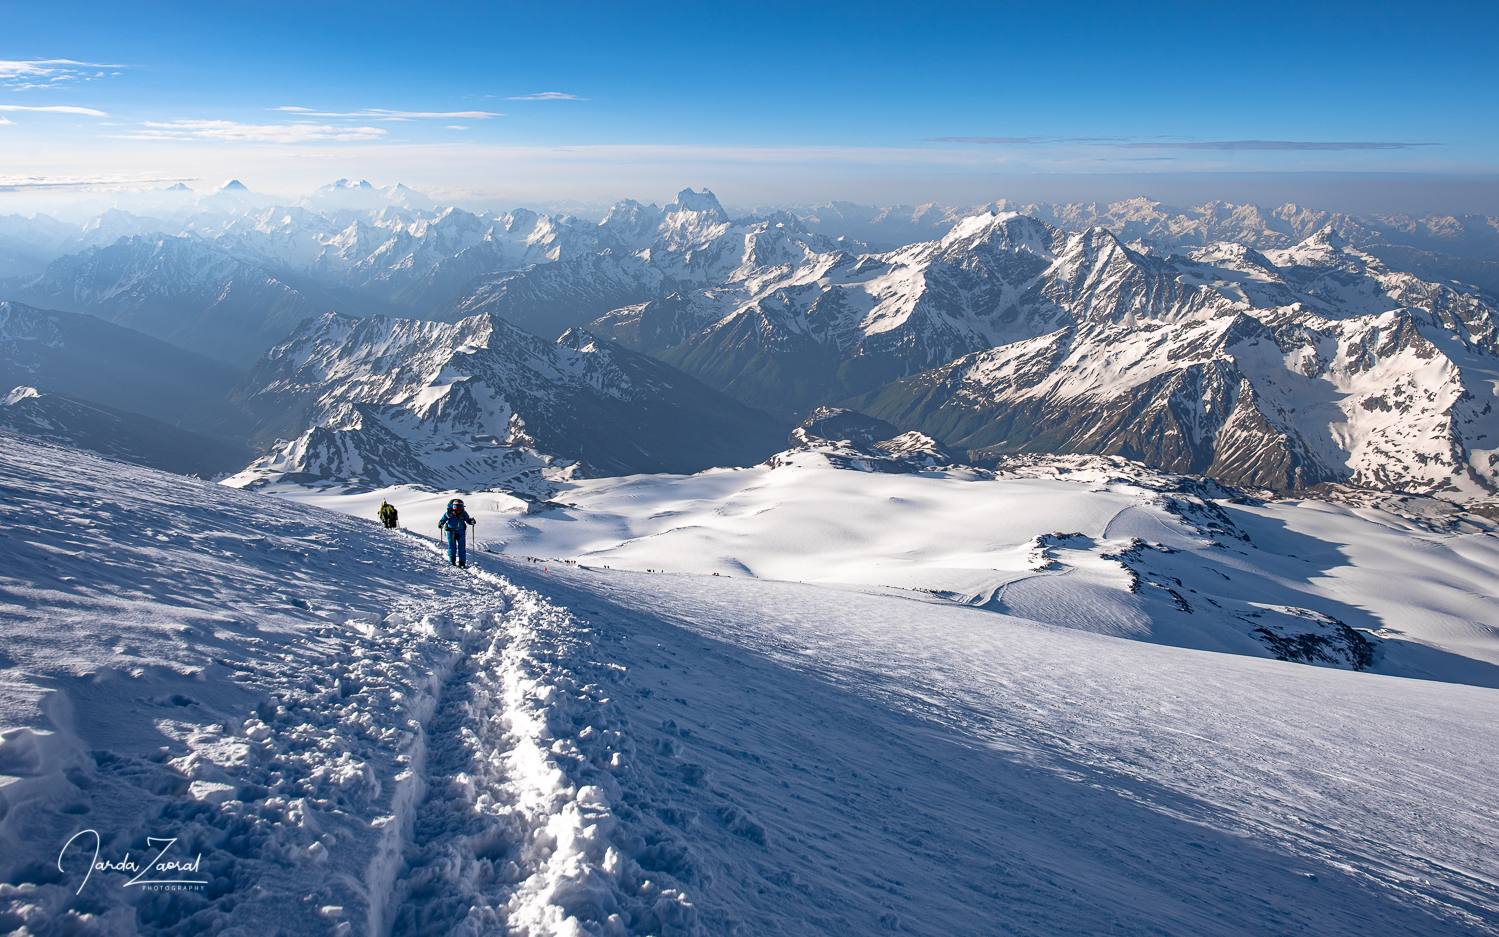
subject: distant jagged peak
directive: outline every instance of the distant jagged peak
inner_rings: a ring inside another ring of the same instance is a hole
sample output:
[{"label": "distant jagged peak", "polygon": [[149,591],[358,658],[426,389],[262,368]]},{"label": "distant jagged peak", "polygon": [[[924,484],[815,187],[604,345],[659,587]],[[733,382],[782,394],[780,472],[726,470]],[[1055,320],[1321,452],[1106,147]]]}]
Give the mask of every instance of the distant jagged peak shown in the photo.
[{"label": "distant jagged peak", "polygon": [[761,225],[767,228],[783,228],[789,231],[802,234],[808,233],[801,221],[796,215],[789,211],[783,210],[778,210],[762,215],[757,215],[739,220],[741,224],[746,223]]},{"label": "distant jagged peak", "polygon": [[192,192],[195,191],[181,182],[179,182],[162,190],[166,192]]},{"label": "distant jagged peak", "polygon": [[662,210],[653,203],[647,206],[636,200],[626,198],[617,202],[610,207],[599,224],[605,225],[638,218],[643,216],[658,217],[662,214]]},{"label": "distant jagged peak", "polygon": [[1054,229],[1043,220],[1013,211],[990,211],[960,219],[939,242],[945,248],[965,242],[990,239],[997,235],[1008,241],[1042,243],[1052,236]]},{"label": "distant jagged peak", "polygon": [[140,217],[122,209],[111,207],[86,221],[79,230],[86,233],[110,229],[111,227],[132,226],[139,228],[145,223]]},{"label": "distant jagged peak", "polygon": [[535,230],[543,217],[536,212],[526,208],[515,208],[498,217],[496,223],[508,234],[528,234]]},{"label": "distant jagged peak", "polygon": [[708,215],[719,222],[728,222],[730,219],[714,194],[705,187],[701,192],[695,192],[692,188],[687,188],[678,193],[675,201],[664,208],[667,214],[690,212]]},{"label": "distant jagged peak", "polygon": [[1316,220],[1321,220],[1325,223],[1335,218],[1341,217],[1327,210],[1305,207],[1293,202],[1287,202],[1281,206],[1272,210],[1271,215],[1276,218],[1287,221],[1297,222],[1302,225],[1314,224]]},{"label": "distant jagged peak", "polygon": [[[1147,218],[1158,218],[1167,216],[1171,211],[1160,202],[1144,196],[1140,196],[1112,203],[1107,206],[1108,213],[1120,216],[1124,220],[1131,220]],[[1097,210],[1096,203],[1090,207],[1096,214]]]},{"label": "distant jagged peak", "polygon": [[1333,225],[1329,224],[1323,227],[1304,240],[1300,246],[1326,248],[1336,250],[1340,250],[1348,246],[1349,241],[1337,231]]},{"label": "distant jagged peak", "polygon": [[612,205],[598,226],[600,232],[621,242],[623,246],[634,248],[645,246],[662,221],[664,212],[653,203],[648,206],[632,199],[624,199]]},{"label": "distant jagged peak", "polygon": [[14,406],[24,400],[32,398],[40,398],[42,395],[36,388],[28,386],[17,386],[7,393],[3,400],[3,405],[8,407]]},{"label": "distant jagged peak", "polygon": [[225,183],[218,191],[222,193],[227,192],[249,192],[249,188],[235,178]]},{"label": "distant jagged peak", "polygon": [[591,332],[581,327],[570,327],[555,340],[555,344],[561,347],[580,352],[590,352],[599,350],[599,339]]},{"label": "distant jagged peak", "polygon": [[366,180],[357,182],[346,178],[341,178],[329,184],[314,190],[314,195],[340,190],[353,190],[362,189],[374,192],[374,186]]},{"label": "distant jagged peak", "polygon": [[1267,225],[1265,213],[1258,205],[1236,203],[1220,200],[1211,200],[1192,207],[1185,212],[1175,212],[1181,215],[1195,215],[1202,219],[1208,219],[1222,223],[1233,222],[1243,225],[1254,225],[1264,229]]},{"label": "distant jagged peak", "polygon": [[435,210],[438,206],[431,198],[399,183],[381,188],[366,180],[354,180],[342,178],[318,188],[295,204],[303,207],[349,209],[379,209],[391,204],[415,210]]},{"label": "distant jagged peak", "polygon": [[1272,275],[1277,275],[1272,262],[1264,254],[1245,244],[1229,241],[1218,241],[1187,253],[1187,258],[1193,262],[1248,272],[1253,268]]},{"label": "distant jagged peak", "polygon": [[1321,267],[1339,265],[1349,259],[1349,241],[1331,224],[1327,224],[1293,246],[1282,250],[1268,252],[1269,258],[1279,266],[1314,266]]},{"label": "distant jagged peak", "polygon": [[666,206],[663,217],[657,229],[657,245],[669,252],[691,251],[705,246],[729,230],[733,223],[714,195],[705,188],[700,194],[688,188],[679,193],[676,201]]}]

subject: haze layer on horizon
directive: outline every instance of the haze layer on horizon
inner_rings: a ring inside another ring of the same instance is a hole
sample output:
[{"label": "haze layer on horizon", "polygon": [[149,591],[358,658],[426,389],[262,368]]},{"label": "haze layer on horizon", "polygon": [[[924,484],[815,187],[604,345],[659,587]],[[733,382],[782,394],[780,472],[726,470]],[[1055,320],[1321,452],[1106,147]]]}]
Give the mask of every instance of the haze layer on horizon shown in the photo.
[{"label": "haze layer on horizon", "polygon": [[393,4],[261,4],[224,10],[172,4],[141,11],[97,3],[26,4],[2,0],[0,50],[0,212],[26,210],[67,192],[187,185],[204,190],[236,177],[255,190],[299,195],[340,176],[406,184],[445,202],[482,207],[570,200],[586,207],[625,197],[659,201],[685,185],[712,188],[727,205],[770,206],[844,200],[866,203],[1116,200],[1140,195],[1183,206],[1213,199],[1270,204],[1292,201],[1343,211],[1499,212],[1499,124],[1492,90],[1499,68],[1487,45],[1499,18],[1492,6],[1360,4],[1211,9],[1195,4],[1085,4],[1065,9],[961,3],[920,10],[893,3],[766,4],[728,10],[693,4],[449,4],[434,12]]}]

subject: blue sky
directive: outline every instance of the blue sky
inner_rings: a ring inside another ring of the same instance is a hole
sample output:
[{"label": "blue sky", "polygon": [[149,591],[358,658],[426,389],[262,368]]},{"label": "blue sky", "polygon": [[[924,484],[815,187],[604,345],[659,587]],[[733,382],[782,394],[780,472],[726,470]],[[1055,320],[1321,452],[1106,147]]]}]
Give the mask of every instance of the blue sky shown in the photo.
[{"label": "blue sky", "polygon": [[836,197],[873,201],[918,200],[924,191],[998,198],[1009,178],[1124,187],[1136,176],[1142,193],[1190,173],[1228,173],[1241,180],[1273,173],[1499,174],[1494,4],[886,4],[495,3],[434,5],[367,3],[89,4],[0,1],[0,182],[189,180],[202,185],[235,175],[261,190],[298,191],[342,175],[478,197],[606,199],[625,195],[659,199],[684,184],[711,185],[742,203]]}]

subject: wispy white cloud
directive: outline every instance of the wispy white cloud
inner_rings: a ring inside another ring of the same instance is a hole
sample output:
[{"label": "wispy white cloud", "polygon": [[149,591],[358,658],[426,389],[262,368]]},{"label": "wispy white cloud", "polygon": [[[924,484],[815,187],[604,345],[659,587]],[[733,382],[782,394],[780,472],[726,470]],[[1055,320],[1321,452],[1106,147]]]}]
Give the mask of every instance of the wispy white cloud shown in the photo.
[{"label": "wispy white cloud", "polygon": [[466,126],[458,125],[447,125],[445,129],[456,130],[466,130],[470,129]]},{"label": "wispy white cloud", "polygon": [[22,90],[53,87],[75,81],[90,81],[118,74],[115,70],[126,66],[98,63],[90,63],[64,59],[48,60],[0,60],[0,85],[12,90]]},{"label": "wispy white cloud", "polygon": [[534,94],[508,97],[507,100],[528,101],[561,100],[588,100],[588,99],[575,95],[559,92],[542,92]]},{"label": "wispy white cloud", "polygon": [[1124,144],[1131,148],[1143,148],[1205,150],[1304,151],[1385,150],[1414,148],[1442,145],[1437,143],[1423,142],[1327,141],[1296,141],[1240,140],[1235,141],[1171,142],[1140,142]]},{"label": "wispy white cloud", "polygon": [[1115,138],[1028,136],[1024,137],[946,137],[924,138],[924,142],[939,142],[1010,146],[1074,145],[1078,144],[1141,149],[1168,149],[1222,151],[1335,151],[1358,150],[1391,150],[1442,145],[1435,143],[1417,142],[1339,141],[1299,141],[1243,140],[1234,141],[1132,140],[1128,138]]},{"label": "wispy white cloud", "polygon": [[145,122],[142,129],[122,136],[133,139],[190,140],[211,140],[241,142],[299,143],[313,141],[346,141],[379,139],[388,132],[384,129],[371,127],[341,127],[303,123],[255,125],[222,120],[177,120],[169,122]]},{"label": "wispy white cloud", "polygon": [[0,125],[13,125],[13,122],[5,118],[0,117]]},{"label": "wispy white cloud", "polygon": [[186,176],[164,176],[160,174],[117,174],[68,175],[0,175],[0,191],[13,191],[27,189],[102,187],[118,188],[169,183],[195,181],[196,177]]},{"label": "wispy white cloud", "polygon": [[353,118],[383,120],[404,120],[433,118],[438,119],[453,119],[457,118],[478,119],[486,119],[504,116],[504,114],[482,111],[432,112],[407,111],[371,108],[350,112],[337,112],[317,111],[309,108],[289,106],[273,108],[273,110],[303,114],[312,117]]},{"label": "wispy white cloud", "polygon": [[1046,144],[1090,144],[1117,145],[1126,143],[1128,138],[1116,137],[1064,137],[1042,136],[1010,137],[989,137],[946,137],[924,138],[924,142],[942,142],[1013,146],[1022,146]]},{"label": "wispy white cloud", "polygon": [[0,105],[0,111],[19,112],[38,112],[70,114],[101,117],[110,116],[105,112],[90,108],[74,106],[33,106],[11,105]]}]

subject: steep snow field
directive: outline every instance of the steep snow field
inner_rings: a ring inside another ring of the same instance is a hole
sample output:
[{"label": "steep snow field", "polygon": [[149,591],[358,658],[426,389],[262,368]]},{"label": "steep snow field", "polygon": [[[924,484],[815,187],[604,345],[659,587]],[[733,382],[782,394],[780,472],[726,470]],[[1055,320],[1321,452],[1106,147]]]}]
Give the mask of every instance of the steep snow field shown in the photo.
[{"label": "steep snow field", "polygon": [[[1247,642],[1236,655],[1172,646],[1018,617],[1061,600],[1008,595],[1027,580],[1076,580],[1099,614],[1186,615],[1155,581],[1216,550],[1248,570],[1242,588],[1267,607],[1302,589],[1305,611],[1340,588],[1354,590],[1399,548],[1376,537],[1379,524],[1426,544],[1429,570],[1378,608],[1421,607],[1417,586],[1446,599],[1430,621],[1460,621],[1459,580],[1478,593],[1489,534],[1443,532],[1370,509],[1233,506],[1218,547],[1205,546],[1211,504],[1149,488],[1145,480],[880,476],[815,466],[588,482],[557,496],[590,507],[481,517],[479,535],[506,546],[467,573],[445,566],[431,541],[279,498],[213,486],[0,434],[3,561],[0,577],[0,924],[23,933],[424,934],[1431,934],[1499,932],[1498,690],[1265,659],[1226,614],[1207,630]],[[1308,530],[1340,530],[1371,558],[1361,566],[1328,545],[1302,573],[1266,545],[1312,545]],[[621,553],[581,564],[527,562],[566,531]],[[1383,640],[1383,666],[1459,659],[1428,644]],[[101,863],[140,863],[163,846],[195,868],[88,872],[96,839]],[[897,501],[922,495],[951,529],[918,538]],[[777,569],[764,564],[802,538],[756,547],[754,539],[801,524],[816,544]],[[403,521],[433,526],[442,496],[408,494]],[[1015,545],[1022,521],[1079,537]],[[380,493],[342,498],[351,513],[378,505]],[[900,542],[920,568],[899,580]],[[884,565],[855,561],[860,536]],[[1104,559],[1135,536],[1137,558]],[[1194,610],[1209,597],[1178,579]],[[700,539],[665,530],[698,523]]]}]

